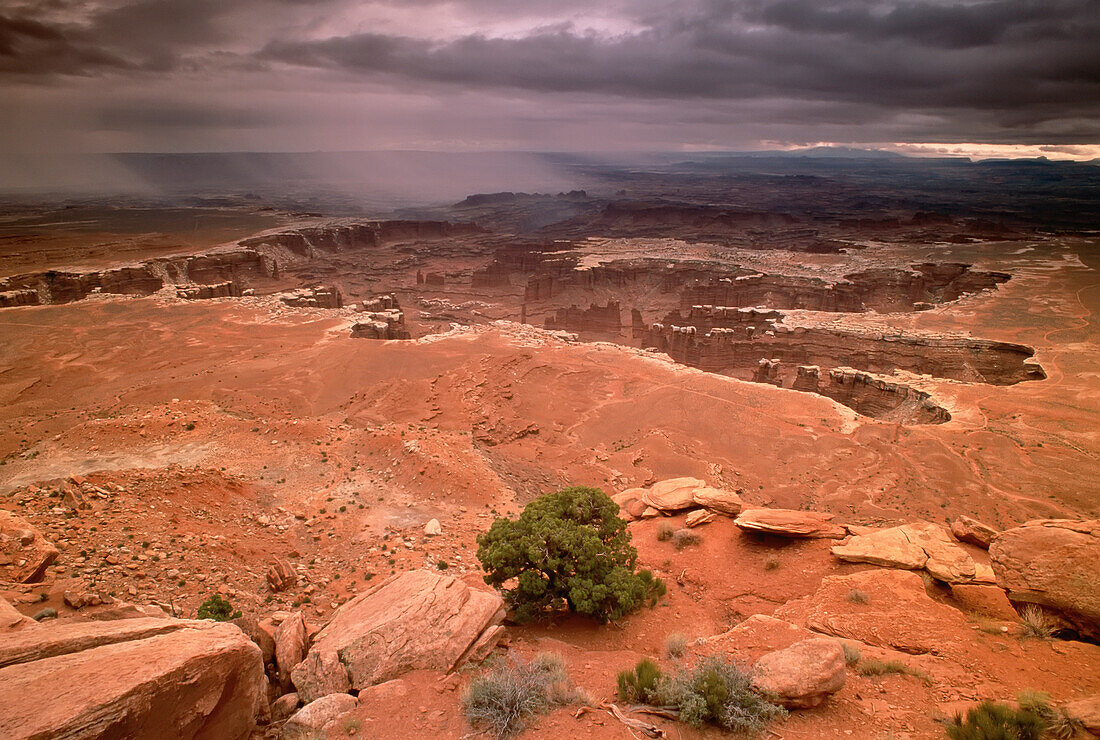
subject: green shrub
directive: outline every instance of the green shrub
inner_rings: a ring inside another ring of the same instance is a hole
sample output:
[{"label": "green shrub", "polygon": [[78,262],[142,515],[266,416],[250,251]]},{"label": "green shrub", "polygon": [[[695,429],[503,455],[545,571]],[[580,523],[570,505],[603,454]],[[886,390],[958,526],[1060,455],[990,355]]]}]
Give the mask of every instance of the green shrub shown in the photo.
[{"label": "green shrub", "polygon": [[709,657],[692,669],[678,672],[675,676],[662,678],[653,697],[657,704],[676,707],[680,713],[680,720],[695,727],[710,723],[732,732],[756,733],[762,731],[768,722],[786,715],[785,710],[774,704],[752,687],[751,677],[730,661],[716,657]]},{"label": "green shrub", "polygon": [[961,714],[956,714],[954,720],[946,725],[946,733],[951,740],[1039,740],[1043,735],[1045,724],[1039,716],[1024,708],[1016,709],[1004,704],[985,701],[976,707],[969,709],[964,720]]},{"label": "green shrub", "polygon": [[219,594],[214,594],[207,600],[200,605],[197,614],[197,619],[212,619],[216,621],[223,622],[238,618],[242,616],[240,611],[234,611],[233,607],[229,601],[223,598]]},{"label": "green shrub", "polygon": [[518,662],[498,667],[472,681],[463,699],[464,714],[472,726],[486,730],[501,739],[522,731],[530,717],[579,700],[580,696],[571,685],[561,657],[555,654],[541,653],[530,662]]},{"label": "green shrub", "polygon": [[601,622],[618,619],[647,602],[654,604],[664,592],[664,583],[647,571],[635,572],[637,554],[625,522],[617,516],[618,507],[602,490],[585,487],[574,487],[539,497],[527,505],[516,521],[498,517],[488,531],[478,536],[477,557],[486,571],[485,581],[502,591],[517,621],[524,621],[565,605],[569,610],[592,617]]},{"label": "green shrub", "polygon": [[617,691],[619,700],[625,702],[650,703],[655,693],[662,673],[658,665],[650,659],[643,659],[638,662],[633,670],[624,670],[619,672],[617,676]]}]

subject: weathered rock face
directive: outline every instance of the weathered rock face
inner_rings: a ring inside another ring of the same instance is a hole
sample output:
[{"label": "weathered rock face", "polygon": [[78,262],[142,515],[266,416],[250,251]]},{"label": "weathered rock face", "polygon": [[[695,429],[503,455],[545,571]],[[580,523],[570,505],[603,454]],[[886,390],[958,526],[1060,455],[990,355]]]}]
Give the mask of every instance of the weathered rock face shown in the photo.
[{"label": "weathered rock face", "polygon": [[736,492],[704,486],[695,490],[693,494],[693,499],[695,504],[714,512],[727,516],[736,516],[742,510],[742,501]]},{"label": "weathered rock face", "polygon": [[757,661],[752,670],[753,683],[757,688],[774,694],[780,704],[788,708],[809,708],[819,705],[830,695],[844,687],[846,675],[845,655],[839,640],[824,638],[813,638],[796,643],[788,648],[767,654]]},{"label": "weathered rock face", "polygon": [[988,550],[993,538],[998,534],[997,530],[981,522],[966,516],[960,516],[951,523],[951,531],[954,537],[960,541],[975,545]]},{"label": "weathered rock face", "polygon": [[58,557],[59,551],[48,541],[27,521],[4,510],[0,510],[0,580],[28,583],[41,581],[47,567]]},{"label": "weathered rock face", "polygon": [[[970,635],[970,627],[964,615],[957,609],[935,601],[927,595],[921,576],[911,571],[887,569],[873,569],[844,576],[826,576],[813,596],[790,602],[776,611],[776,617],[803,624],[813,631],[913,654],[938,653]],[[854,591],[862,594],[860,599],[849,598]]]},{"label": "weathered rock face", "polygon": [[6,708],[0,714],[0,737],[131,738],[202,738],[211,740],[247,738],[255,725],[256,714],[266,707],[266,691],[260,649],[234,625],[166,619],[136,619],[111,622],[58,622],[30,627],[4,635],[0,666],[0,697],[33,697],[33,701],[4,702]]},{"label": "weathered rock face", "polygon": [[411,335],[406,326],[403,312],[396,309],[387,309],[379,311],[365,313],[364,318],[354,323],[351,329],[351,336],[355,338],[380,339],[410,339]]},{"label": "weathered rock face", "polygon": [[292,674],[296,688],[311,683],[324,684],[324,677],[315,674],[323,665],[323,661],[310,662],[309,656],[326,651],[337,656],[353,689],[361,689],[417,669],[452,670],[473,653],[484,652],[499,636],[498,626],[504,615],[504,601],[494,592],[473,589],[458,579],[421,570],[406,572],[392,577],[340,607],[331,620],[316,636],[306,660]]},{"label": "weathered rock face", "polygon": [[678,511],[695,506],[694,495],[696,490],[705,487],[705,483],[701,480],[689,477],[683,477],[658,482],[652,485],[642,496],[642,500],[646,505],[661,511]]},{"label": "weathered rock face", "polygon": [[305,622],[301,612],[295,612],[292,616],[286,619],[279,625],[274,634],[275,652],[275,661],[278,668],[278,677],[281,690],[288,691],[291,685],[291,670],[303,660],[306,654],[308,640]]},{"label": "weathered rock face", "polygon": [[186,285],[177,287],[176,292],[177,297],[186,300],[200,300],[224,297],[233,297],[241,295],[241,289],[232,280],[209,285]]},{"label": "weathered rock face", "polygon": [[616,301],[609,300],[606,306],[602,306],[592,303],[588,309],[581,309],[575,306],[567,308],[558,309],[554,317],[548,317],[545,321],[545,328],[552,330],[560,330],[583,333],[619,334],[622,328],[620,303]]},{"label": "weathered rock face", "polygon": [[342,296],[338,288],[325,286],[314,286],[306,288],[302,288],[278,295],[279,300],[288,306],[297,307],[324,308],[333,309],[342,307],[343,303]]},{"label": "weathered rock face", "polygon": [[347,669],[335,651],[327,650],[315,650],[309,652],[303,661],[295,665],[290,674],[301,701],[307,704],[330,694],[347,693],[350,688]]},{"label": "weathered rock face", "polygon": [[272,591],[277,592],[285,590],[294,586],[297,582],[297,574],[292,565],[284,559],[276,558],[269,567],[266,573],[266,579]]},{"label": "weathered rock face", "polygon": [[758,509],[744,509],[735,520],[735,524],[745,531],[790,537],[807,538],[840,538],[846,536],[846,530],[842,527],[832,523],[833,515],[828,513],[782,509]]},{"label": "weathered rock face", "polygon": [[862,562],[882,566],[909,569],[925,569],[936,578],[947,583],[965,583],[975,580],[976,567],[972,558],[956,544],[943,528],[927,522],[915,522],[852,537],[846,542],[831,548],[832,554],[842,560],[849,562]]},{"label": "weathered rock face", "polygon": [[1094,638],[1100,637],[1100,581],[1097,577],[1097,565],[1100,561],[1100,520],[1036,520],[1003,532],[994,538],[990,547],[990,557],[997,584],[1006,590],[1011,601],[1036,603],[1058,612],[1082,634]]}]

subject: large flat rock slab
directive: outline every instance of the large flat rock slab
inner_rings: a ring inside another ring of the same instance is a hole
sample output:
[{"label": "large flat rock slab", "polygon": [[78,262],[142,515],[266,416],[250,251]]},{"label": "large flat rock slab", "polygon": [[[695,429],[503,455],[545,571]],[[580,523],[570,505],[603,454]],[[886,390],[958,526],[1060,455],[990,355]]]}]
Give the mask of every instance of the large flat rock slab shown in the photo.
[{"label": "large flat rock slab", "polygon": [[329,677],[315,674],[326,666],[345,671],[351,688],[361,690],[411,671],[423,669],[451,671],[472,653],[482,655],[496,640],[505,611],[503,599],[495,592],[472,588],[459,579],[422,570],[397,574],[340,607],[331,620],[317,635],[306,659],[291,672],[294,685],[315,687],[329,683]]},{"label": "large flat rock slab", "polygon": [[1005,589],[1012,601],[1035,603],[1057,611],[1082,634],[1094,638],[1100,638],[1100,579],[1097,572],[1100,567],[1100,520],[1034,520],[995,536],[990,546],[991,563],[998,585]]},{"label": "large flat rock slab", "polygon": [[[0,721],[0,737],[13,740],[24,738],[140,738],[144,740],[240,740],[249,736],[267,693],[260,649],[234,625],[207,623],[201,628],[184,621],[171,631],[80,649],[80,641],[69,641],[72,650],[0,667],[0,697],[4,698]],[[36,633],[47,639],[53,628],[65,626],[56,624],[14,633],[20,637]]]},{"label": "large flat rock slab", "polygon": [[847,533],[844,528],[832,522],[833,515],[829,513],[784,509],[755,508],[742,510],[735,520],[735,525],[748,532],[798,538],[843,538]]},{"label": "large flat rock slab", "polygon": [[706,487],[704,481],[689,477],[682,477],[662,481],[655,483],[643,494],[642,499],[646,505],[663,512],[671,512],[683,510],[697,506],[694,500],[695,492],[699,489]]}]

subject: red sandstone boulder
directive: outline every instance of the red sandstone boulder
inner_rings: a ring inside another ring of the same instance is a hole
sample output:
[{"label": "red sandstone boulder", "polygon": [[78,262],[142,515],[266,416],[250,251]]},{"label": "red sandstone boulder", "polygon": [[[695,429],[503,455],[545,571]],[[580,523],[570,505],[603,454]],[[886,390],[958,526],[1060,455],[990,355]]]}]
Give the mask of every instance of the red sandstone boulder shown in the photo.
[{"label": "red sandstone boulder", "polygon": [[348,694],[331,694],[301,708],[287,720],[282,729],[282,738],[304,738],[325,737],[326,728],[335,727],[338,720],[356,708],[357,704],[356,698]]},{"label": "red sandstone boulder", "polygon": [[1100,563],[1100,520],[1036,520],[1003,532],[995,537],[990,547],[990,558],[998,585],[1005,589],[1011,601],[1035,603],[1058,612],[1083,635],[1100,639],[1100,580],[1097,576],[1097,568]]},{"label": "red sandstone boulder", "polygon": [[272,562],[267,571],[266,575],[266,579],[270,587],[273,592],[279,592],[293,587],[297,582],[297,574],[292,565],[284,559],[278,558]]},{"label": "red sandstone boulder", "polygon": [[808,538],[831,538],[838,539],[846,536],[846,529],[831,522],[833,515],[829,513],[782,509],[769,509],[759,508],[743,510],[734,522],[741,529],[749,532],[769,534],[787,537]]},{"label": "red sandstone boulder", "polygon": [[303,616],[301,612],[296,612],[284,621],[277,628],[274,635],[274,655],[277,668],[280,689],[285,692],[289,690],[291,685],[291,670],[305,659],[308,643],[306,627]]},{"label": "red sandstone boulder", "polygon": [[5,701],[0,717],[0,737],[101,738],[107,737],[230,740],[248,738],[258,714],[266,710],[265,680],[259,648],[232,624],[164,619],[135,619],[111,622],[57,622],[8,633],[0,643],[0,697],[22,697],[22,701]]},{"label": "red sandstone boulder", "polygon": [[830,695],[838,691],[844,686],[846,675],[845,655],[841,644],[838,640],[825,638],[814,638],[798,642],[785,649],[766,654],[757,661],[752,670],[753,684],[759,689],[773,694],[780,704],[788,708],[809,708],[819,705]]},{"label": "red sandstone boulder", "polygon": [[341,606],[328,624],[316,635],[306,660],[292,671],[293,682],[300,692],[304,686],[322,686],[328,679],[324,659],[311,660],[315,653],[329,653],[338,657],[340,668],[346,671],[351,688],[361,690],[413,670],[425,669],[450,671],[466,660],[484,657],[499,638],[504,611],[503,601],[498,593],[472,588],[459,579],[423,570],[400,573]]},{"label": "red sandstone boulder", "polygon": [[45,539],[29,522],[5,510],[0,510],[0,581],[11,581],[21,583],[33,583],[41,580],[47,567],[54,562],[59,553],[55,546]]},{"label": "red sandstone boulder", "polygon": [[658,482],[654,484],[643,494],[642,499],[646,505],[662,512],[678,511],[696,506],[694,495],[698,489],[705,487],[705,483],[697,478],[683,477]]},{"label": "red sandstone boulder", "polygon": [[736,516],[742,510],[742,501],[737,493],[731,491],[703,486],[695,490],[693,496],[694,503],[713,512],[728,516]]},{"label": "red sandstone boulder", "polygon": [[955,538],[962,542],[969,543],[988,550],[992,540],[998,533],[995,529],[975,519],[965,516],[960,516],[951,523],[951,531]]}]

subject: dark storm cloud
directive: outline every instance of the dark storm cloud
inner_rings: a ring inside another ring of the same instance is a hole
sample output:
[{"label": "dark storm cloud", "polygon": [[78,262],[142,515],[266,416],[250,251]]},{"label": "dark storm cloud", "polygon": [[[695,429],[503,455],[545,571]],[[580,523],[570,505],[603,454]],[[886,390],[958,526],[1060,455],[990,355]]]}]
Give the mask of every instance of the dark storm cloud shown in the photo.
[{"label": "dark storm cloud", "polygon": [[1095,40],[1100,32],[1096,3],[1089,0],[1034,3],[1001,2],[959,6],[915,2],[887,9],[864,2],[823,3],[818,0],[782,0],[772,3],[707,3],[690,12],[649,19],[650,28],[614,37],[578,34],[567,28],[537,32],[521,38],[493,38],[471,35],[441,43],[429,40],[365,33],[304,42],[289,40],[271,42],[260,56],[291,64],[468,86],[507,87],[543,92],[583,92],[646,97],[743,99],[777,96],[810,99],[865,101],[897,106],[953,106],[990,108],[1058,102],[1077,109],[1092,108],[1100,90],[1100,59]]},{"label": "dark storm cloud", "polygon": [[[376,95],[462,99],[467,108],[455,113],[488,115],[484,100],[512,101],[514,120],[523,125],[556,119],[575,123],[627,120],[644,128],[650,115],[666,127],[677,116],[688,124],[696,114],[705,119],[698,131],[716,132],[724,121],[756,130],[781,122],[789,133],[801,126],[808,141],[821,131],[853,141],[901,140],[863,137],[904,136],[910,139],[1012,141],[1052,144],[1093,143],[1100,137],[1100,3],[1096,0],[747,0],[559,0],[379,0],[14,0],[0,20],[0,80],[61,87],[66,79],[101,78],[104,90],[125,89],[132,95],[86,116],[106,130],[237,130],[273,122],[249,110],[263,110],[290,126],[307,127],[281,100],[287,93],[328,93],[327,102],[315,97],[319,121],[326,110],[338,111],[353,128],[360,114],[348,107],[349,96],[359,96],[364,109]],[[143,109],[142,97],[163,101],[163,91],[180,88],[179,108]],[[202,89],[216,84],[229,105],[212,102]]]}]

